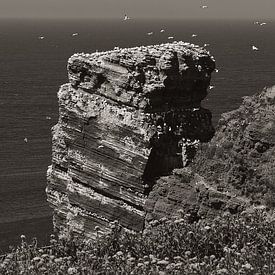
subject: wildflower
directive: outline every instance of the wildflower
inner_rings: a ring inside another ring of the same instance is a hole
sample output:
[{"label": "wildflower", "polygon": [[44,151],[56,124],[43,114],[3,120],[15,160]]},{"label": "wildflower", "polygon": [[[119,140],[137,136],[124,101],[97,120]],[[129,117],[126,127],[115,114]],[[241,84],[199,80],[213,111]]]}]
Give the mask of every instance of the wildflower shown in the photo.
[{"label": "wildflower", "polygon": [[184,219],[176,219],[174,222],[174,224],[179,224],[185,221]]},{"label": "wildflower", "polygon": [[37,262],[41,260],[41,258],[39,257],[35,257],[34,256],[33,261]]},{"label": "wildflower", "polygon": [[211,229],[211,227],[210,226],[206,226],[203,228],[207,231]]},{"label": "wildflower", "polygon": [[69,268],[68,268],[67,272],[69,275],[74,274],[78,273],[77,272],[76,268],[72,267],[71,267]]},{"label": "wildflower", "polygon": [[188,258],[191,254],[191,251],[186,251],[185,254]]},{"label": "wildflower", "polygon": [[62,258],[58,258],[54,260],[56,263],[61,263],[62,262]]},{"label": "wildflower", "polygon": [[123,254],[123,252],[122,251],[118,251],[116,254],[118,255],[116,256],[122,256]]},{"label": "wildflower", "polygon": [[214,261],[213,260],[215,259],[215,255],[212,254],[210,257],[210,260]]},{"label": "wildflower", "polygon": [[248,263],[244,264],[246,265],[242,265],[242,267],[248,270],[249,270],[253,269],[252,265]]},{"label": "wildflower", "polygon": [[222,269],[217,270],[217,274],[220,274],[218,275],[223,274],[229,274],[227,269],[226,268],[222,268]]}]

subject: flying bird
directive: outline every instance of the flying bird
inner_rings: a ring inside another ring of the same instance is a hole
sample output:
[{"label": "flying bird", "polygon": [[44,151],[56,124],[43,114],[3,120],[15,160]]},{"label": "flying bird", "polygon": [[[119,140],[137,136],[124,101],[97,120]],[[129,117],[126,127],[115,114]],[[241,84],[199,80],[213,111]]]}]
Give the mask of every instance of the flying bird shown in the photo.
[{"label": "flying bird", "polygon": [[80,34],[76,33],[73,33],[72,36],[78,36]]},{"label": "flying bird", "polygon": [[206,5],[202,5],[201,8],[204,9],[208,8],[208,6]]},{"label": "flying bird", "polygon": [[259,49],[259,48],[253,45],[252,46],[252,50],[254,51],[258,51]]},{"label": "flying bird", "polygon": [[41,40],[42,40],[46,37],[42,36],[37,37]]},{"label": "flying bird", "polygon": [[149,36],[153,34],[153,32],[148,32],[147,35],[149,35]]},{"label": "flying bird", "polygon": [[192,37],[197,37],[197,34],[192,34],[191,38]]},{"label": "flying bird", "polygon": [[267,24],[268,23],[264,22],[254,21],[255,26],[256,25],[263,26]]},{"label": "flying bird", "polygon": [[160,32],[162,33],[166,30],[163,29],[161,29]]},{"label": "flying bird", "polygon": [[129,20],[132,18],[128,17],[125,13],[124,20],[123,18],[124,21]]}]

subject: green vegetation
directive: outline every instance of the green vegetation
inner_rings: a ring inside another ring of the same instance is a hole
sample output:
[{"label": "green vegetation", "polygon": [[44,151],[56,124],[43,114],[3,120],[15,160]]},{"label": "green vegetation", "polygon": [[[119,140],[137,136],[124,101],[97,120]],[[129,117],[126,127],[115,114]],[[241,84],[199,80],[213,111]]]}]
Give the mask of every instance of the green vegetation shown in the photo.
[{"label": "green vegetation", "polygon": [[226,214],[210,221],[200,221],[196,223],[188,223],[188,216],[182,214],[181,218],[163,219],[159,221],[152,221],[144,234],[132,232],[124,232],[117,222],[112,223],[112,233],[99,237],[95,240],[85,244],[71,234],[61,234],[58,239],[52,236],[50,247],[38,248],[35,240],[30,244],[25,243],[25,236],[21,236],[22,241],[20,246],[7,256],[0,260],[0,274],[109,274],[215,274],[275,274],[275,218],[263,211],[258,211],[251,213],[243,213],[237,216]]}]

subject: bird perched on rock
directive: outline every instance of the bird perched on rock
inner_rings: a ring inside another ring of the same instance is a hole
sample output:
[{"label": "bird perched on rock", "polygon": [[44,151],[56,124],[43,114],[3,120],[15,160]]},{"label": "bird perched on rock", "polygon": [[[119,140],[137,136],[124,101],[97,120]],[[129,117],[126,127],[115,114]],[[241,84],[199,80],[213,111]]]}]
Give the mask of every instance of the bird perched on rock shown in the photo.
[{"label": "bird perched on rock", "polygon": [[254,51],[258,51],[259,49],[259,48],[253,45],[252,46],[252,50]]},{"label": "bird perched on rock", "polygon": [[214,89],[216,87],[213,85],[209,85],[209,90]]}]

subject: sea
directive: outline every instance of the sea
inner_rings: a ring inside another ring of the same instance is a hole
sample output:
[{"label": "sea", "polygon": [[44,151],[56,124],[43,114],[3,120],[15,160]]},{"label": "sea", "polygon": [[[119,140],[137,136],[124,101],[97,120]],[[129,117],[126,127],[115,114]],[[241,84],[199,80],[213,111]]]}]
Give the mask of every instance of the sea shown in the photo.
[{"label": "sea", "polygon": [[[58,120],[58,110],[57,93],[60,85],[68,82],[66,67],[68,57],[77,52],[88,53],[113,49],[115,47],[129,47],[169,42],[168,36],[173,36],[175,41],[184,41],[200,45],[209,44],[208,49],[215,58],[218,71],[212,74],[212,83],[214,87],[202,104],[206,108],[210,109],[213,115],[213,122],[215,126],[221,114],[236,108],[242,103],[242,97],[261,91],[266,86],[275,85],[275,22],[268,21],[264,26],[253,24],[253,20],[240,21],[160,20],[130,20],[124,21],[120,19],[100,20],[38,20],[0,19],[0,26],[0,254],[20,243],[20,235],[24,234],[30,242],[33,237],[37,237],[40,245],[46,245],[52,230],[52,211],[49,207],[45,195],[47,167],[51,164],[51,128]],[[252,51],[252,45],[257,47],[259,51]]]}]

